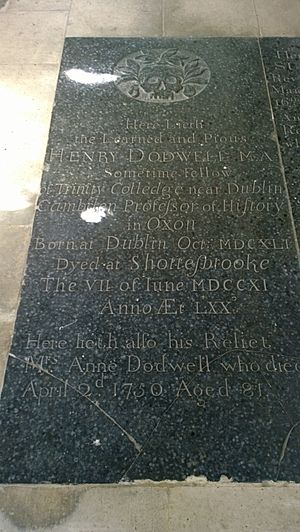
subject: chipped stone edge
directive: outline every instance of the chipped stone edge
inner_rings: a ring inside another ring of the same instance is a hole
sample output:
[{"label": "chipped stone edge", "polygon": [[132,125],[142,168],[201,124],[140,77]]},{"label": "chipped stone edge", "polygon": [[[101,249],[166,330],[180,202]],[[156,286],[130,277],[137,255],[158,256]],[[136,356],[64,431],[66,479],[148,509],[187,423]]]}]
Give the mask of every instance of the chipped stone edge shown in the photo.
[{"label": "chipped stone edge", "polygon": [[192,475],[183,480],[170,480],[166,479],[161,481],[157,481],[149,479],[145,479],[129,481],[121,481],[118,483],[100,483],[64,484],[54,484],[45,482],[38,484],[0,484],[0,493],[9,488],[14,488],[21,489],[30,488],[34,490],[41,489],[64,489],[68,488],[76,491],[93,489],[138,488],[150,488],[203,487],[217,487],[244,488],[250,488],[254,489],[263,488],[300,488],[300,484],[293,481],[279,481],[267,480],[259,482],[241,482],[235,481],[225,475],[221,475],[219,481],[209,481],[206,476],[194,476]]}]

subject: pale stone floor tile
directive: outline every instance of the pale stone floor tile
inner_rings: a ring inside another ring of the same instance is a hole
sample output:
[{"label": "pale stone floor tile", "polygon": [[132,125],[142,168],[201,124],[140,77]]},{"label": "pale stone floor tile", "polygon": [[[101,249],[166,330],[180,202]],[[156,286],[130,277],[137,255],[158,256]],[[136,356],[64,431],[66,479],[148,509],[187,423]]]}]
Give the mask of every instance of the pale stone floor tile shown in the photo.
[{"label": "pale stone floor tile", "polygon": [[11,523],[7,517],[0,514],[0,532],[18,532],[18,529],[12,524]]},{"label": "pale stone floor tile", "polygon": [[55,486],[42,486],[38,487],[32,486],[7,486],[0,491],[0,532],[13,532],[21,530],[41,532],[45,530],[49,531],[54,526],[67,518],[74,510],[81,492],[86,491],[86,488],[70,486],[69,487]]},{"label": "pale stone floor tile", "polygon": [[262,36],[300,36],[300,0],[255,0],[255,4],[258,17],[260,29]]},{"label": "pale stone floor tile", "polygon": [[58,69],[58,65],[39,65],[35,64],[25,65],[0,65],[0,114],[1,118],[0,127],[0,145],[8,149],[12,147],[17,150],[20,146],[24,148],[31,145],[32,142],[40,142],[40,137],[43,137],[43,142],[47,140],[49,125],[57,81]]},{"label": "pale stone floor tile", "polygon": [[31,232],[30,226],[7,226],[1,225],[0,230],[0,291],[1,295],[0,304],[0,314],[9,314],[14,312],[17,307],[19,299],[19,293],[24,271],[27,253],[27,249]]},{"label": "pale stone floor tile", "polygon": [[9,0],[0,0],[0,13],[6,11],[8,7],[8,4]]},{"label": "pale stone floor tile", "polygon": [[295,485],[288,487],[266,487],[246,485],[210,485],[190,487],[174,487],[169,490],[169,502],[170,530],[194,532],[220,532],[226,530],[233,532],[295,532],[300,530],[300,507],[299,503],[300,487]]},{"label": "pale stone floor tile", "polygon": [[8,11],[66,11],[70,8],[72,0],[9,0],[7,8]]},{"label": "pale stone floor tile", "polygon": [[162,35],[162,23],[161,0],[109,0],[87,0],[83,2],[82,0],[73,0],[67,30],[67,36],[89,36],[93,37],[100,36],[157,36]]},{"label": "pale stone floor tile", "polygon": [[223,485],[211,483],[191,487],[182,482],[176,486],[85,486],[6,486],[0,492],[0,532],[14,532],[20,530],[46,532],[203,532],[222,532],[226,530],[233,532],[298,532],[300,528],[300,510],[299,503],[300,487],[295,485],[285,486],[235,485],[231,484]]},{"label": "pale stone floor tile", "polygon": [[43,161],[47,143],[49,125],[54,97],[58,70],[58,65],[0,65],[0,216],[0,223],[25,225],[31,223],[37,194],[39,193]]},{"label": "pale stone floor tile", "polygon": [[163,532],[168,532],[167,523],[167,491],[163,489],[137,487],[123,487],[97,488],[88,490],[80,499],[77,507],[75,511],[66,522],[53,528],[53,532],[73,532],[77,531],[88,532],[92,530],[99,532],[152,532],[156,531]]},{"label": "pale stone floor tile", "polygon": [[13,332],[14,321],[10,320],[11,321],[5,321],[1,319],[0,322],[0,394],[1,391],[6,365],[8,354],[9,349],[11,341],[12,332]]},{"label": "pale stone floor tile", "polygon": [[167,488],[147,487],[114,486],[76,487],[72,486],[68,487],[39,487],[39,489],[19,486],[15,487],[5,487],[0,493],[0,507],[3,511],[0,515],[0,531],[2,532],[1,525],[5,531],[26,530],[33,530],[59,532],[172,532],[168,525],[168,499]]},{"label": "pale stone floor tile", "polygon": [[211,1],[203,0],[165,0],[164,5],[164,35],[170,36],[258,36],[258,31],[257,20],[252,0],[215,0]]},{"label": "pale stone floor tile", "polygon": [[42,172],[44,151],[42,149],[40,160],[37,153],[32,150],[31,153],[27,150],[21,149],[17,151],[12,149],[4,151],[0,150],[0,174],[1,178],[0,189],[0,227],[2,224],[9,225],[27,225],[32,223],[37,198],[40,188],[40,184]]},{"label": "pale stone floor tile", "polygon": [[32,12],[20,12],[16,13],[8,12],[0,13],[0,33],[1,37],[0,58],[0,64],[4,65],[19,64],[53,63],[57,64],[60,60],[64,39],[66,23],[68,14],[65,12]]}]

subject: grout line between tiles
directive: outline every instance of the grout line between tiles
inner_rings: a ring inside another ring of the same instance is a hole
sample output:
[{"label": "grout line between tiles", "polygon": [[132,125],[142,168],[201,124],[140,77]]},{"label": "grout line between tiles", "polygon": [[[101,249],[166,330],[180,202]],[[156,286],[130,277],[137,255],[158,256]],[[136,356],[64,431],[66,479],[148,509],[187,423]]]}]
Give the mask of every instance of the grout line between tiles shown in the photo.
[{"label": "grout line between tiles", "polygon": [[259,18],[255,2],[255,0],[251,0],[253,1],[253,6],[257,22],[258,33],[258,37],[261,38],[262,36],[262,32],[261,30]]},{"label": "grout line between tiles", "polygon": [[[63,44],[62,53],[63,51],[65,40],[67,36],[69,24],[71,10],[73,6],[73,0],[71,0],[68,11],[66,12],[68,13],[66,19],[65,31],[64,33],[63,40]],[[61,59],[60,57],[60,61],[61,63]]]},{"label": "grout line between tiles", "polygon": [[60,60],[58,61],[53,63],[37,62],[33,63],[27,62],[18,63],[12,62],[5,63],[0,61],[0,69],[2,65],[3,66],[9,67],[10,66],[18,67],[22,68],[27,66],[31,66],[50,67],[48,66],[59,67],[60,65]]},{"label": "grout line between tiles", "polygon": [[40,14],[44,13],[46,15],[52,14],[53,13],[58,14],[58,13],[62,14],[66,14],[70,11],[66,10],[48,10],[20,11],[16,11],[10,10],[5,12],[1,11],[0,12],[0,18],[2,17],[4,18],[10,15],[14,16],[16,18],[21,15],[26,15],[31,16],[35,14]]},{"label": "grout line between tiles", "polygon": [[29,14],[31,15],[37,13],[48,13],[46,14],[53,13],[67,13],[70,11],[67,9],[45,9],[27,10],[23,10],[11,9],[3,13],[2,11],[0,14],[10,15],[9,14],[15,15],[22,14]]}]

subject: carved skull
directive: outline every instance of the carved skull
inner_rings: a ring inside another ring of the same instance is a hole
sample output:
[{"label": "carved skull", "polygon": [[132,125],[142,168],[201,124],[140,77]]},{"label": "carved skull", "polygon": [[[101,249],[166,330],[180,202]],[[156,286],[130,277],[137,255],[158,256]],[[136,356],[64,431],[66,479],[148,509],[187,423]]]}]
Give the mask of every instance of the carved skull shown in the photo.
[{"label": "carved skull", "polygon": [[173,100],[175,93],[177,93],[183,89],[183,76],[181,70],[174,66],[162,65],[151,65],[153,66],[144,67],[141,71],[139,77],[139,82],[144,91],[148,93],[151,99],[164,100]]}]

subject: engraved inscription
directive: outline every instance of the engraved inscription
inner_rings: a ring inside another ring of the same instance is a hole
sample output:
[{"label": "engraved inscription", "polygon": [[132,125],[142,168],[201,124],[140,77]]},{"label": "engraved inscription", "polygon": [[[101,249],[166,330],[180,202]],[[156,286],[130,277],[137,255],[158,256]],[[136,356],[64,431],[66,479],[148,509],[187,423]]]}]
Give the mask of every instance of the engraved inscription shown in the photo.
[{"label": "engraved inscription", "polygon": [[300,204],[299,173],[300,157],[299,153],[300,143],[300,116],[299,111],[300,81],[300,64],[299,39],[278,39],[264,40],[262,44],[262,49],[266,65],[266,70],[271,100],[281,152],[294,221],[298,239],[300,236],[300,217],[299,208]]},{"label": "engraved inscription", "polygon": [[[79,41],[71,39],[67,44],[61,73],[73,66],[89,72],[103,59],[102,71],[114,71],[115,82],[103,82],[99,99],[99,84],[70,84],[62,74],[58,89],[16,327],[3,391],[3,445],[5,482],[109,482],[150,478],[154,480],[186,478],[190,475],[202,475],[217,481],[222,474],[239,481],[300,480],[294,469],[299,443],[291,438],[286,456],[281,458],[287,435],[299,418],[300,390],[298,383],[300,369],[297,327],[299,320],[297,293],[299,281],[295,239],[265,83],[256,42],[246,39],[212,40],[162,41],[90,39]],[[289,136],[297,136],[296,113],[289,113]],[[42,467],[32,458],[33,453],[43,458]],[[210,67],[215,79],[199,97],[210,81]]]}]

